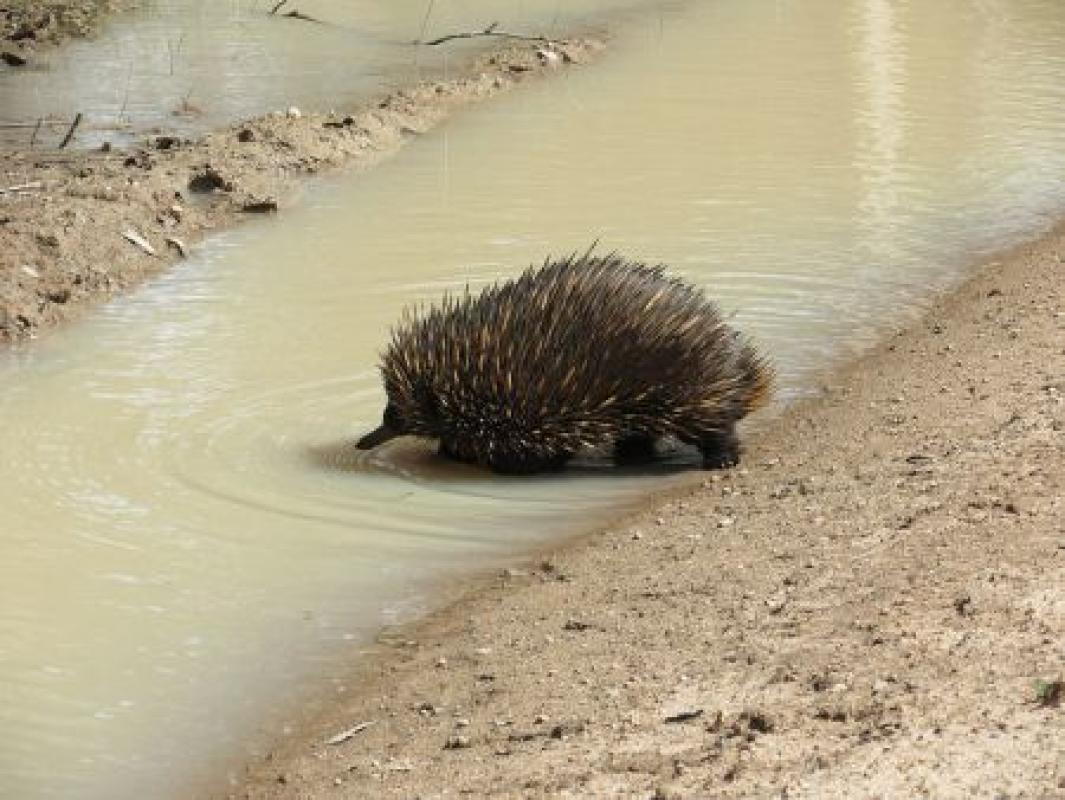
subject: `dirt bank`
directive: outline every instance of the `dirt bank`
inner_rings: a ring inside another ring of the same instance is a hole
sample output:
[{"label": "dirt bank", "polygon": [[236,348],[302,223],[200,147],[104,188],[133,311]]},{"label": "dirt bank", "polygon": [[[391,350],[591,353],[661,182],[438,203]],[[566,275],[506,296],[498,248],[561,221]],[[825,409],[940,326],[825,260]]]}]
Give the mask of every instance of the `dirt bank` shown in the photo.
[{"label": "dirt bank", "polygon": [[170,136],[155,136],[138,149],[89,153],[0,152],[0,341],[26,339],[47,327],[72,318],[91,305],[136,285],[174,262],[208,232],[232,224],[249,215],[273,212],[289,203],[302,178],[339,166],[365,168],[395,153],[405,141],[433,127],[458,107],[493,96],[528,80],[589,61],[603,48],[599,40],[582,39],[546,45],[524,43],[481,56],[457,70],[460,77],[397,91],[364,106],[333,114],[301,113],[296,109],[259,118],[189,141]]},{"label": "dirt bank", "polygon": [[519,569],[489,579],[452,606],[383,639],[377,656],[352,670],[357,693],[339,696],[325,715],[308,722],[293,740],[254,765],[234,798],[397,797],[867,798],[878,797],[1065,798],[1065,317],[1065,227],[999,260],[931,309],[927,317],[836,377],[819,400],[793,407],[753,441],[743,469],[707,476],[694,491]]}]

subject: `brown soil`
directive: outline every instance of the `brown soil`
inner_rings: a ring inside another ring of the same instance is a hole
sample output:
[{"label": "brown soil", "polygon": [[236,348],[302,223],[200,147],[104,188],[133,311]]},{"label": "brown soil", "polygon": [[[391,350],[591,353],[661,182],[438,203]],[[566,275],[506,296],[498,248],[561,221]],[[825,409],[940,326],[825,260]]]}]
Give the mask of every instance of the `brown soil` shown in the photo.
[{"label": "brown soil", "polygon": [[0,64],[16,67],[27,66],[18,62],[19,58],[31,64],[35,52],[43,46],[55,45],[69,38],[90,36],[96,32],[108,14],[135,6],[135,0],[0,0],[0,54],[7,53],[15,59],[0,59]]},{"label": "brown soil", "polygon": [[251,768],[235,798],[387,797],[866,798],[928,797],[1065,798],[1065,420],[1065,225],[1043,241],[1009,254],[934,306],[925,319],[832,380],[821,399],[791,407],[756,437],[741,469],[709,475],[690,492],[523,567],[489,578],[443,611],[382,638],[377,655],[355,668],[350,684],[360,686]]},{"label": "brown soil", "polygon": [[205,234],[247,216],[283,209],[306,176],[341,166],[363,168],[395,153],[407,140],[431,128],[456,109],[570,65],[587,62],[603,48],[600,41],[585,39],[552,44],[546,57],[543,45],[518,44],[478,58],[460,70],[461,78],[425,84],[392,93],[369,105],[330,115],[293,113],[264,116],[192,141],[156,135],[142,147],[124,151],[85,153],[58,151],[50,153],[0,151],[0,341],[30,338],[42,329],[72,318],[89,306],[136,285],[176,261]]}]

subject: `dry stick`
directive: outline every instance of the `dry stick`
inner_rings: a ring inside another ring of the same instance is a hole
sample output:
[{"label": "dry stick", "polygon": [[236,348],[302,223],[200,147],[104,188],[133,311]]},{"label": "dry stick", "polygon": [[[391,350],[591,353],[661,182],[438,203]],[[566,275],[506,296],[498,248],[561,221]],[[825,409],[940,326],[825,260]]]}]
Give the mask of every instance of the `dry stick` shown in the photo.
[{"label": "dry stick", "polygon": [[0,194],[14,193],[24,191],[35,190],[43,188],[43,183],[40,181],[35,181],[11,186],[4,188],[0,188]]},{"label": "dry stick", "polygon": [[435,0],[429,0],[426,9],[418,39],[414,41],[416,43],[424,38],[433,9]]},{"label": "dry stick", "polygon": [[133,68],[133,62],[131,59],[128,73],[122,105],[116,119],[116,124],[121,122],[122,119],[125,114],[128,103],[132,78]]},{"label": "dry stick", "polygon": [[270,15],[276,15],[283,6],[287,4],[288,0],[281,0],[270,10]]},{"label": "dry stick", "polygon": [[326,24],[323,21],[303,13],[297,10],[294,10],[282,15],[284,18],[293,19],[319,24]]},{"label": "dry stick", "polygon": [[413,44],[417,45],[434,46],[442,44],[452,40],[485,37],[496,37],[517,40],[549,43],[551,40],[543,36],[533,36],[517,34],[496,30],[498,23],[493,23],[482,31],[464,32],[444,36],[428,41],[415,40]]},{"label": "dry stick", "polygon": [[73,122],[70,127],[60,145],[59,144],[59,149],[64,149],[70,142],[73,138],[75,132],[81,121],[83,116],[81,112],[78,112],[75,117]]},{"label": "dry stick", "polygon": [[39,118],[33,131],[30,141],[29,146],[31,150],[34,149],[37,138],[39,132],[43,122],[43,118]]}]

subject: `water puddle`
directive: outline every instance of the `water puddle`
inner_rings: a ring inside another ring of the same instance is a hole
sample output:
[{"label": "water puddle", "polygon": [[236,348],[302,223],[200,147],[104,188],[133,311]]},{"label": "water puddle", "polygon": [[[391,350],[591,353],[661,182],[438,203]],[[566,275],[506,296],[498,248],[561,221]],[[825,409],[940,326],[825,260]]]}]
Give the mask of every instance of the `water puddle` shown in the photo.
[{"label": "water puddle", "polygon": [[[154,129],[189,136],[245,118],[292,107],[324,111],[353,104],[400,85],[447,75],[449,67],[478,50],[500,44],[500,39],[457,40],[440,47],[413,47],[411,42],[498,25],[497,30],[527,35],[559,35],[587,23],[592,15],[639,5],[635,0],[389,0],[301,0],[283,5],[277,16],[269,15],[277,0],[144,0],[137,9],[111,20],[96,41],[77,41],[33,59],[30,67],[0,69],[0,145],[56,147],[77,111],[85,114],[75,143],[83,147],[131,141]],[[316,21],[283,17],[290,10],[306,15]]]},{"label": "water puddle", "polygon": [[506,96],[414,141],[401,156],[364,175],[321,183],[294,212],[226,234],[144,290],[0,362],[0,504],[5,510],[0,536],[0,794],[16,797],[168,797],[233,762],[256,730],[282,735],[292,693],[323,675],[342,674],[342,661],[378,626],[419,610],[432,578],[492,563],[615,512],[675,479],[670,465],[650,474],[618,472],[592,464],[542,479],[504,479],[436,461],[418,444],[399,442],[370,456],[353,452],[351,442],[377,422],[383,395],[373,366],[389,325],[407,303],[513,274],[546,254],[582,249],[594,239],[639,258],[662,261],[709,290],[777,362],[787,397],[804,392],[824,365],[863,346],[961,273],[974,256],[1037,231],[1065,208],[1065,7],[1054,1],[900,4],[882,0],[764,2],[686,4],[624,24],[604,62]]}]

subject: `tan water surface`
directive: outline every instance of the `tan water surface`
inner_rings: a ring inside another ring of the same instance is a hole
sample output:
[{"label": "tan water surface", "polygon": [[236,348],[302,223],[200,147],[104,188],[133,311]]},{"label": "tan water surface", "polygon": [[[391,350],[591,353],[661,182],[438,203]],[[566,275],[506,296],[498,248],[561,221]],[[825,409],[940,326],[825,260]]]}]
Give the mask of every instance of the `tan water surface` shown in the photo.
[{"label": "tan water surface", "polygon": [[[85,115],[74,144],[87,147],[106,141],[125,143],[156,129],[190,135],[248,117],[293,107],[321,111],[345,107],[382,91],[423,78],[446,76],[450,67],[477,50],[500,43],[499,37],[455,40],[445,46],[415,46],[411,43],[463,32],[480,31],[497,22],[496,31],[548,37],[588,25],[605,13],[640,5],[639,0],[332,0],[303,0],[283,4],[277,16],[269,13],[278,0],[142,0],[135,9],[110,20],[96,40],[72,42],[60,49],[36,54],[28,67],[10,68],[0,64],[0,142],[18,146],[56,147],[77,111]],[[290,10],[311,17],[314,21],[284,17]]]},{"label": "tan water surface", "polygon": [[1036,233],[1065,208],[1065,7],[1055,0],[907,3],[884,0],[722,1],[677,5],[624,23],[603,62],[527,88],[461,116],[370,173],[320,183],[293,213],[216,238],[190,260],[134,296],[114,302],[83,323],[0,360],[0,787],[2,797],[127,798],[178,796],[197,780],[224,775],[256,735],[283,736],[299,694],[329,675],[343,691],[343,663],[376,628],[424,608],[432,579],[490,564],[579,529],[674,481],[686,454],[657,470],[626,473],[592,461],[547,478],[507,479],[439,462],[424,447],[400,441],[368,456],[352,451],[352,440],[377,424],[383,398],[374,364],[388,327],[407,303],[508,276],[549,254],[599,246],[658,261],[706,288],[778,363],[786,399],[809,389],[826,365],[859,349],[959,276],[978,255]]}]

